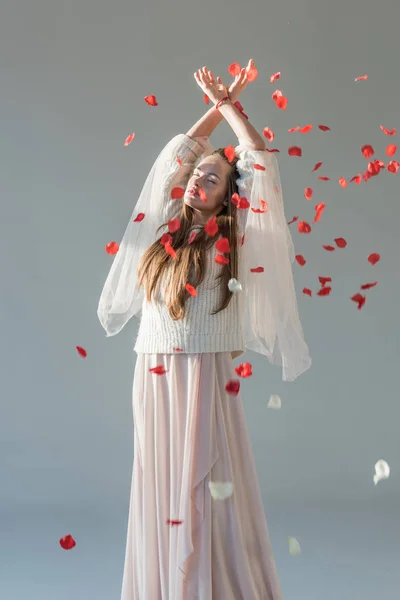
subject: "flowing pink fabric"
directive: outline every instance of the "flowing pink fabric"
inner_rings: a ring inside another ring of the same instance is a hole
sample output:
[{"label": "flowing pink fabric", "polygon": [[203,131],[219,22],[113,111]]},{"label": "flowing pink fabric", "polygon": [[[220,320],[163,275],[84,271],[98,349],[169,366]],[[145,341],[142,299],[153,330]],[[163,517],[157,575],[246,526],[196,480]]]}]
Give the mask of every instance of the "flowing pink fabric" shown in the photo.
[{"label": "flowing pink fabric", "polygon": [[[270,542],[257,474],[240,393],[236,396],[229,395],[224,388],[229,379],[238,379],[230,352],[195,354],[137,354],[133,385],[134,459],[124,571],[121,600],[283,600]],[[210,481],[233,482],[233,496],[224,500],[214,500],[208,486]],[[162,376],[148,370],[162,364],[167,372]],[[184,521],[179,525],[167,525],[167,519]]]}]

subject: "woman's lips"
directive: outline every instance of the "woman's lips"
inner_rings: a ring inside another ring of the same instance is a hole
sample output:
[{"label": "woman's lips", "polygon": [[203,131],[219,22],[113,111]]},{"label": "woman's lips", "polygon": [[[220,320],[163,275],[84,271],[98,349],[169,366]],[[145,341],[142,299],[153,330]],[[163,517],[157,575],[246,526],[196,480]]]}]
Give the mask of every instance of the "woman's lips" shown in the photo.
[{"label": "woman's lips", "polygon": [[188,194],[193,197],[199,197],[199,193],[192,189],[193,190],[189,190]]}]

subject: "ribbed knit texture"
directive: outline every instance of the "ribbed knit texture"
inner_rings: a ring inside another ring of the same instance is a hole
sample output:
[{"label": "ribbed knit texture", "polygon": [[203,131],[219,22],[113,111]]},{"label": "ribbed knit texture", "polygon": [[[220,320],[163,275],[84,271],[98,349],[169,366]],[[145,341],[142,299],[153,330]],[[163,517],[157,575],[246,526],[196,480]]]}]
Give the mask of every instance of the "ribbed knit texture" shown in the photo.
[{"label": "ribbed knit texture", "polygon": [[[224,267],[214,260],[218,253],[215,244],[206,252],[206,271],[204,279],[196,288],[198,296],[190,296],[186,301],[184,318],[180,320],[173,320],[168,311],[166,304],[163,300],[165,292],[166,280],[164,280],[156,297],[149,303],[144,297],[139,329],[134,348],[136,353],[196,353],[221,352],[238,350],[245,351],[244,324],[244,311],[245,275],[242,271],[242,257],[241,240],[245,230],[247,210],[238,210],[238,279],[242,286],[242,291],[234,292],[227,307],[215,315],[209,314],[220,306],[222,297],[221,280],[216,279]],[[241,185],[248,184],[252,176],[254,160],[243,158],[237,162]],[[177,217],[171,212],[165,214],[165,220]]]}]

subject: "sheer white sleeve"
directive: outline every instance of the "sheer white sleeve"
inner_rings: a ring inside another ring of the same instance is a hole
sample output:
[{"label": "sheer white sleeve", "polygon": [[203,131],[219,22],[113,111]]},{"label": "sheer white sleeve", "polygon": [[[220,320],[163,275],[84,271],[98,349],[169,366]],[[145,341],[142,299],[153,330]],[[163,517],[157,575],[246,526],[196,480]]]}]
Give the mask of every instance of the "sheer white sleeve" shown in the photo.
[{"label": "sheer white sleeve", "polygon": [[[100,297],[97,315],[108,337],[116,335],[132,317],[140,312],[144,297],[143,286],[139,291],[138,286],[137,268],[142,255],[157,238],[156,230],[163,223],[178,216],[180,212],[182,200],[171,200],[171,190],[175,187],[185,187],[195,164],[212,149],[207,146],[207,140],[196,141],[200,138],[191,138],[183,134],[178,134],[166,145],[157,158],[144,184],[106,280]],[[135,220],[140,214],[144,214],[143,220]]]},{"label": "sheer white sleeve", "polygon": [[[245,211],[240,211],[239,229],[244,226],[243,264],[243,289],[245,296],[245,347],[267,356],[272,363],[282,366],[282,377],[284,381],[292,381],[311,366],[311,360],[299,317],[292,270],[295,252],[284,210],[278,164],[275,155],[265,150],[261,151],[250,150],[243,146],[238,146],[235,153],[240,157],[237,166],[241,178],[237,181],[240,195],[248,200],[250,207]],[[261,209],[260,199],[267,203],[267,212],[255,212],[251,209]],[[256,163],[266,170],[254,169]],[[259,272],[250,271],[260,266]]]}]

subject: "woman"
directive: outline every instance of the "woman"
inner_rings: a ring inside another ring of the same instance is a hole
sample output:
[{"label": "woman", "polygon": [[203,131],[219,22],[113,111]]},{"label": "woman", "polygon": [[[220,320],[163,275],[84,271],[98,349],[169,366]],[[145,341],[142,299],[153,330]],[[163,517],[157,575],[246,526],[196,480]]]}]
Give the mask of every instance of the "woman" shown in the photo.
[{"label": "woman", "polygon": [[[133,386],[133,407],[135,448],[122,595],[121,600],[282,600],[250,442],[232,359],[249,348],[266,355],[271,362],[283,365],[283,379],[291,381],[308,368],[311,363],[298,315],[291,268],[294,252],[284,213],[276,157],[266,151],[264,141],[235,103],[245,86],[252,60],[227,90],[205,66],[194,78],[215,106],[185,135],[175,136],[159,155],[145,183],[102,292],[97,314],[108,336],[117,334],[132,316],[142,313],[135,349],[137,355]],[[213,153],[207,137],[224,116],[239,140],[234,157],[222,148]]]}]

